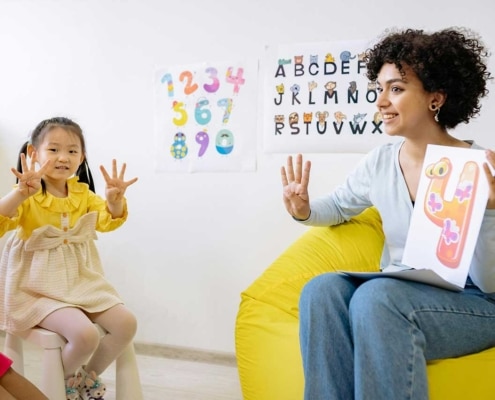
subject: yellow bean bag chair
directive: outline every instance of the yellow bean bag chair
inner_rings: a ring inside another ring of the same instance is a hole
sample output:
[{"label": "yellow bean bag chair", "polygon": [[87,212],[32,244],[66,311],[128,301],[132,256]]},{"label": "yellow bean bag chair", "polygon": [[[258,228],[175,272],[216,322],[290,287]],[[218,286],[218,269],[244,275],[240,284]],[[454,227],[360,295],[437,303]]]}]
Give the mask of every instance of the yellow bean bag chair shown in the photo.
[{"label": "yellow bean bag chair", "polygon": [[[298,336],[298,303],[301,290],[307,281],[318,274],[343,269],[362,271],[374,271],[378,269],[383,241],[380,217],[375,209],[369,209],[347,223],[338,226],[327,228],[312,227],[297,240],[249,287],[241,295],[241,301],[236,320],[235,334],[237,363],[244,400],[301,400],[303,396],[303,375]],[[429,362],[428,369],[430,400],[482,400],[495,399],[495,347],[483,352],[454,359],[445,359]]]}]

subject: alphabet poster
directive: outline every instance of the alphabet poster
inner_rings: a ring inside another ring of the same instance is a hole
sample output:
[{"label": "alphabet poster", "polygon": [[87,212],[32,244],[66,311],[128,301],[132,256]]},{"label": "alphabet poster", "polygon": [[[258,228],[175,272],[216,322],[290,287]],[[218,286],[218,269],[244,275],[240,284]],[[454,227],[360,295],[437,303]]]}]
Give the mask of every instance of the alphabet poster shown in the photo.
[{"label": "alphabet poster", "polygon": [[428,145],[422,175],[418,189],[417,196],[402,260],[403,264],[416,269],[429,269],[448,282],[462,288],[465,284],[486,206],[489,188],[483,167],[486,158],[484,150]]},{"label": "alphabet poster", "polygon": [[366,41],[344,41],[324,43],[291,45],[267,47],[264,62],[264,144],[264,151],[268,153],[311,152],[366,152],[378,145],[392,141],[383,131],[381,117],[375,105],[377,97],[375,85],[366,78],[366,64],[363,58],[365,50],[370,46]]},{"label": "alphabet poster", "polygon": [[258,61],[205,63],[161,68],[156,71],[154,80],[156,105],[155,118],[156,156],[156,167],[158,171],[180,172],[223,171],[251,171],[256,169],[256,113]]}]

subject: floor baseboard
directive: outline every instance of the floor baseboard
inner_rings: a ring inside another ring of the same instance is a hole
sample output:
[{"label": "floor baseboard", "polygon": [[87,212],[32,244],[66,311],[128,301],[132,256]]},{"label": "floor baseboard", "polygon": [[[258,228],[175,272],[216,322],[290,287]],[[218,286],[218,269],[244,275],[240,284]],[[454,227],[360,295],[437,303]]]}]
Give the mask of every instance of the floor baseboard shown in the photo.
[{"label": "floor baseboard", "polygon": [[[208,363],[235,367],[237,365],[235,354],[229,353],[202,350],[198,349],[176,346],[135,342],[134,344],[136,353],[142,355],[160,357],[196,362]],[[0,331],[0,337],[5,337],[5,332]]]},{"label": "floor baseboard", "polygon": [[235,354],[189,348],[185,347],[135,342],[134,344],[136,353],[142,355],[154,356],[190,361],[224,365],[227,366],[236,366],[236,361]]}]

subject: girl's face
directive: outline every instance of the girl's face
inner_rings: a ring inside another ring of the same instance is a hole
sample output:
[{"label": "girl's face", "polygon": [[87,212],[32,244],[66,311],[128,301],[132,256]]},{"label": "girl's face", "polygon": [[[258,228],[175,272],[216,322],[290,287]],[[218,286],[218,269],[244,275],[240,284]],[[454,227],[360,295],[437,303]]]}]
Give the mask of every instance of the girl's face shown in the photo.
[{"label": "girl's face", "polygon": [[403,65],[403,70],[406,75],[401,75],[395,64],[385,63],[378,74],[377,83],[378,96],[376,104],[382,116],[385,132],[392,136],[398,135],[405,137],[413,137],[428,131],[429,124],[436,124],[433,118],[433,114],[429,109],[430,105],[435,102],[435,94],[425,91],[421,82],[417,76],[407,65]]},{"label": "girl's face", "polygon": [[43,165],[47,160],[51,160],[51,164],[46,172],[44,177],[53,180],[66,180],[75,174],[78,168],[84,159],[81,142],[78,136],[72,132],[59,127],[56,127],[45,133],[41,142],[37,146],[35,160],[39,165]]}]

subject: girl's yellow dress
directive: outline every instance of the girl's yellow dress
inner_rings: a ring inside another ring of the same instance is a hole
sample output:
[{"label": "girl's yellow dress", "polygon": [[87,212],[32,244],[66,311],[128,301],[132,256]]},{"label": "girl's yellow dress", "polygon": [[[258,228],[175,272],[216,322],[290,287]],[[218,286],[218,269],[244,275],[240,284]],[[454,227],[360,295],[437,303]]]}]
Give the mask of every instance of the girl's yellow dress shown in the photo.
[{"label": "girl's yellow dress", "polygon": [[122,225],[127,218],[127,205],[121,218],[113,219],[106,206],[105,200],[90,191],[87,185],[79,182],[77,176],[68,180],[68,196],[64,198],[57,198],[48,193],[44,194],[40,191],[26,200],[20,205],[16,216],[11,219],[0,215],[0,236],[11,230],[16,229],[5,245],[0,263],[0,330],[12,332],[23,331],[37,325],[48,315],[58,309],[65,307],[76,307],[91,313],[103,311],[122,302],[117,292],[105,278],[98,253],[94,242],[97,238],[96,231],[103,232],[111,231]]}]

